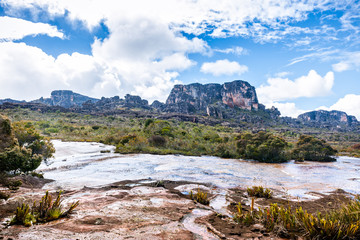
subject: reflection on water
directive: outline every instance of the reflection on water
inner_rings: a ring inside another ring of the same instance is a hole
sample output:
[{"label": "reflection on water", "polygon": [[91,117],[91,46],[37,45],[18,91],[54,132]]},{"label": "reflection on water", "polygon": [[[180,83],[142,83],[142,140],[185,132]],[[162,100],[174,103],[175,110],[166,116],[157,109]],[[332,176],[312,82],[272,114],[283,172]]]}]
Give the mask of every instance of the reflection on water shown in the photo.
[{"label": "reflection on water", "polygon": [[312,191],[327,192],[340,188],[353,193],[360,193],[360,158],[338,157],[337,162],[327,163],[308,162],[302,163],[291,162],[283,164],[268,164],[249,161],[230,159],[224,159],[206,156],[200,157],[165,155],[153,155],[145,154],[123,155],[111,153],[100,153],[101,150],[113,150],[112,146],[95,143],[85,143],[53,141],[56,151],[55,158],[40,166],[38,170],[44,171],[44,177],[57,180],[45,186],[47,188],[80,188],[84,186],[98,186],[122,180],[133,180],[147,178],[161,180],[182,180],[206,183],[210,183],[221,188],[244,186],[260,185],[284,191],[293,196],[303,197],[307,193]]}]

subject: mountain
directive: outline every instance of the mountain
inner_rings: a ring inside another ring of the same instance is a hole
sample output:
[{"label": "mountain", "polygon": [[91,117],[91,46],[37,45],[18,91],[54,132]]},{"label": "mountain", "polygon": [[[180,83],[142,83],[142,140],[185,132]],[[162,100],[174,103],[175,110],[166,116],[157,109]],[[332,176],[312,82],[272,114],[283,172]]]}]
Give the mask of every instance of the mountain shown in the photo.
[{"label": "mountain", "polygon": [[7,98],[5,99],[0,99],[0,104],[7,103],[23,103],[27,101],[22,100],[24,101],[15,100]]},{"label": "mountain", "polygon": [[330,130],[347,131],[358,131],[360,124],[354,116],[349,116],[345,112],[337,111],[313,111],[299,115],[298,118],[280,117],[280,112],[274,107],[266,110],[264,105],[258,102],[255,88],[245,81],[239,80],[222,84],[204,84],[196,83],[185,85],[175,85],[171,91],[165,103],[160,102],[156,100],[150,106],[147,100],[142,99],[141,97],[128,94],[123,99],[118,96],[107,98],[103,97],[100,99],[91,98],[68,90],[61,90],[53,91],[50,98],[42,98],[29,102],[10,100],[0,100],[0,109],[15,108],[27,108],[35,111],[46,112],[53,112],[57,111],[66,112],[75,112],[87,114],[116,115],[120,115],[125,117],[140,118],[177,119],[183,121],[190,121],[213,125],[218,124],[236,126],[249,124],[258,128],[275,127],[287,126],[294,129],[306,127],[325,128]]},{"label": "mountain", "polygon": [[34,103],[41,103],[50,106],[58,106],[66,108],[74,107],[78,106],[82,106],[82,104],[88,101],[92,102],[96,102],[100,99],[97,99],[85,96],[74,92],[69,90],[58,90],[50,92],[52,93],[50,98],[44,98],[42,97],[39,99],[32,101]]},{"label": "mountain", "polygon": [[82,104],[82,108],[91,111],[106,111],[120,109],[124,108],[131,109],[139,108],[144,109],[152,109],[149,105],[147,100],[141,99],[141,97],[128,94],[127,94],[124,99],[119,98],[119,96],[116,96],[108,98],[103,97],[98,101],[94,102],[92,101],[88,101]]},{"label": "mountain", "polygon": [[349,115],[348,116],[345,112],[333,110],[334,111],[319,110],[317,111],[313,111],[304,113],[298,116],[299,121],[300,120],[307,125],[312,125],[315,127],[337,127],[340,125],[345,125],[349,126],[354,125],[359,123],[356,118],[356,117]]},{"label": "mountain", "polygon": [[261,105],[259,104],[256,93],[255,88],[247,82],[241,80],[237,80],[232,82],[228,82],[223,84],[204,84],[197,83],[186,85],[175,85],[167,99],[165,105],[155,101],[152,106],[165,112],[175,112],[187,114],[196,113],[205,113],[210,116],[223,117],[223,109],[228,108],[234,108],[250,110],[266,109]]}]

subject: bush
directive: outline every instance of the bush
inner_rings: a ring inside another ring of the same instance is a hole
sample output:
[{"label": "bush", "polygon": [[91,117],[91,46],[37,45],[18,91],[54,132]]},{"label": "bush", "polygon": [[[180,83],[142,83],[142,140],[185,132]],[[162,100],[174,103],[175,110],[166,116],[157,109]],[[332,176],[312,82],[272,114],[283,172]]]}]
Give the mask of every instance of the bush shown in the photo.
[{"label": "bush", "polygon": [[337,151],[334,149],[328,144],[323,140],[320,140],[315,138],[311,136],[303,135],[301,135],[295,147],[292,152],[292,156],[294,160],[301,161],[319,161],[323,162],[336,161],[336,159],[332,157],[332,156],[336,154]]},{"label": "bush", "polygon": [[152,146],[158,147],[162,147],[166,145],[166,139],[163,137],[158,135],[155,135],[151,136],[148,140],[149,144]]},{"label": "bush", "polygon": [[22,204],[22,206],[17,208],[14,218],[11,220],[10,225],[23,225],[28,227],[35,223],[47,222],[55,220],[60,218],[65,217],[72,213],[75,208],[79,205],[79,201],[72,203],[68,210],[62,212],[61,199],[61,190],[59,193],[55,201],[52,201],[52,197],[47,191],[37,206],[35,201],[31,209],[28,204]]},{"label": "bush", "polygon": [[288,143],[283,139],[266,132],[261,131],[255,134],[246,133],[237,137],[237,150],[240,156],[244,158],[257,160],[263,162],[283,162],[287,160],[285,152],[286,147],[288,147]]},{"label": "bush", "polygon": [[0,153],[0,171],[7,171],[16,173],[21,172],[22,172],[26,173],[35,169],[40,165],[42,160],[42,156],[37,154],[32,154],[32,150],[30,149],[24,148],[20,148],[18,145],[10,150]]}]

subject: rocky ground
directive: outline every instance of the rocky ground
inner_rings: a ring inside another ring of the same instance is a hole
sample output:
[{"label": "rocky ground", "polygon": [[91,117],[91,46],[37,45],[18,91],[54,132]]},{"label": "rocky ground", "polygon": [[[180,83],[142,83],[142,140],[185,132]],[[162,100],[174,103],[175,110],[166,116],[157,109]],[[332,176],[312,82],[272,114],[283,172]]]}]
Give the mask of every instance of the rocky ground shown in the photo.
[{"label": "rocky ground", "polygon": [[[247,226],[233,222],[232,216],[236,211],[236,203],[241,202],[245,211],[249,209],[250,198],[243,189],[222,189],[210,188],[205,184],[169,181],[153,182],[148,180],[126,181],[115,183],[99,188],[84,188],[79,190],[67,191],[63,193],[63,205],[69,205],[76,200],[80,200],[80,205],[70,217],[29,227],[17,226],[8,226],[7,223],[11,218],[18,204],[24,202],[31,203],[35,200],[39,200],[44,194],[42,187],[46,181],[28,177],[21,179],[24,183],[20,189],[11,192],[11,198],[6,201],[0,199],[0,222],[2,223],[0,231],[0,239],[141,239],[268,239],[299,238],[301,232],[294,236],[285,236],[280,233],[269,233],[259,224]],[[301,206],[311,212],[322,211],[336,208],[348,200],[348,194],[342,191],[336,191],[329,195],[322,195],[315,193],[319,198],[312,201],[293,201],[277,198],[267,199],[257,199],[255,203],[256,207],[269,205],[274,202],[295,207]],[[189,199],[188,192],[199,190],[209,193],[210,205],[206,206]],[[56,190],[50,192],[56,196]]]}]

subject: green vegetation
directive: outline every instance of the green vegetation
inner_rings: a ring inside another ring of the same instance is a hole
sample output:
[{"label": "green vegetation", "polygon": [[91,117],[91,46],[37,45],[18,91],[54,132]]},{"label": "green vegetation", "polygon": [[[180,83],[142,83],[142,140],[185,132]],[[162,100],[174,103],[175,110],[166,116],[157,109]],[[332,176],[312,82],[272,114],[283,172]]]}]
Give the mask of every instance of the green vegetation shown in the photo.
[{"label": "green vegetation", "polygon": [[332,156],[336,154],[336,150],[334,149],[328,144],[323,140],[320,140],[315,138],[311,136],[301,135],[295,147],[292,152],[292,155],[295,160],[302,161],[306,160],[307,161],[335,161],[335,160]]},{"label": "green vegetation", "polygon": [[289,208],[280,207],[276,204],[271,204],[270,208],[259,209],[257,216],[258,221],[264,224],[268,231],[273,231],[277,232],[281,230],[286,233],[293,232],[299,232],[305,234],[305,236],[311,239],[360,239],[360,198],[358,197],[339,209],[330,211],[323,214],[319,212],[316,214],[311,214],[304,210],[300,207],[293,211]]},{"label": "green vegetation", "polygon": [[24,121],[17,122],[12,125],[8,119],[2,117],[2,127],[0,137],[8,142],[8,144],[2,143],[2,146],[8,146],[0,151],[0,172],[27,173],[36,169],[40,164],[42,160],[51,157],[55,151],[49,139],[46,139],[37,132],[31,122],[22,122]]},{"label": "green vegetation", "polygon": [[242,158],[251,159],[257,160],[263,162],[283,162],[288,159],[285,154],[285,150],[288,144],[285,140],[281,138],[265,132],[261,131],[255,134],[245,133],[238,136],[237,148],[238,152]]},{"label": "green vegetation", "polygon": [[79,205],[79,201],[72,203],[68,210],[64,211],[62,210],[61,201],[61,191],[59,192],[57,198],[53,203],[52,197],[47,191],[37,206],[35,201],[31,209],[28,204],[22,204],[21,207],[17,207],[15,215],[9,224],[14,225],[23,225],[28,227],[36,223],[43,223],[55,220],[61,218],[65,217],[72,213],[77,206]]},{"label": "green vegetation", "polygon": [[245,212],[243,211],[241,203],[239,202],[237,206],[237,212],[234,216],[233,218],[235,222],[245,224],[246,226],[250,226],[250,225],[255,223],[256,219],[257,216],[255,211],[254,210],[254,198],[252,198],[251,202],[250,211]]},{"label": "green vegetation", "polygon": [[250,188],[250,187],[247,188],[247,192],[249,196],[254,197],[262,198],[266,198],[268,199],[272,197],[272,191],[270,189],[262,187],[263,186],[254,186]]},{"label": "green vegetation", "polygon": [[[218,125],[213,126],[196,123],[173,120],[167,120],[136,118],[132,119],[127,117],[112,115],[114,116],[85,115],[78,113],[64,113],[60,112],[50,113],[41,113],[27,109],[4,109],[4,113],[8,115],[14,123],[16,136],[20,139],[19,143],[25,146],[31,146],[32,153],[40,154],[45,158],[52,152],[51,148],[46,148],[48,142],[44,138],[39,145],[39,136],[46,136],[51,139],[61,139],[67,141],[94,141],[116,146],[116,152],[121,153],[181,154],[186,155],[208,155],[226,158],[235,158],[252,159],[263,162],[283,162],[295,158],[299,160],[315,160],[319,161],[332,160],[331,155],[336,153],[332,151],[321,151],[321,158],[317,155],[313,155],[308,149],[296,144],[302,133],[289,129],[285,129],[281,126],[268,130],[252,132],[251,125],[241,124],[237,127],[229,127]],[[307,134],[316,135],[324,139],[328,139],[339,150],[344,150],[347,145],[342,142],[332,142],[336,139],[360,142],[360,137],[347,132],[347,136],[331,134],[323,130],[303,129]],[[29,154],[18,149],[14,157],[20,155],[29,158]],[[30,134],[35,138],[27,138],[23,135]],[[28,139],[36,141],[29,145]],[[34,167],[39,161],[34,161]],[[17,168],[17,173],[23,170]],[[305,159],[302,156],[310,156]],[[38,131],[39,135],[33,134]],[[350,148],[353,152],[357,150]]]},{"label": "green vegetation", "polygon": [[190,192],[190,196],[189,194],[190,199],[194,200],[195,201],[205,205],[209,205],[209,202],[207,194],[208,193],[202,192],[199,188],[195,195],[191,190]]}]

